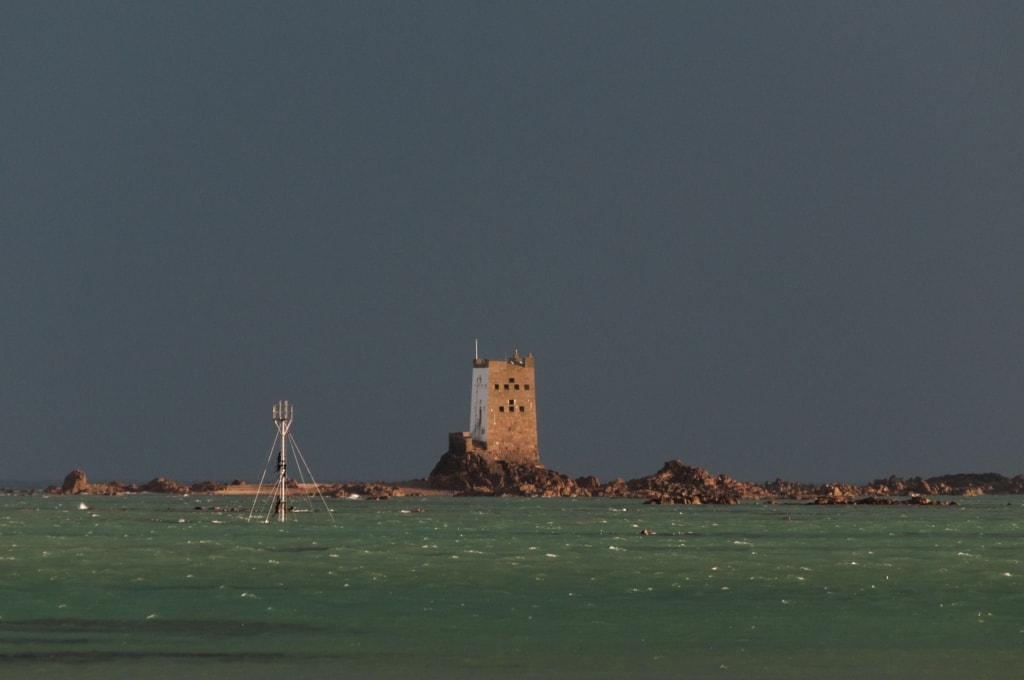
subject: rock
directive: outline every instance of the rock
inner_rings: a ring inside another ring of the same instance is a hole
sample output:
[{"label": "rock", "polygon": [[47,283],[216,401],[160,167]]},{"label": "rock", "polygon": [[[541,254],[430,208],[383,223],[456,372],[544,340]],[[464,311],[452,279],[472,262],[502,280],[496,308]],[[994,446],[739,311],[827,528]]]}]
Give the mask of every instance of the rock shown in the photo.
[{"label": "rock", "polygon": [[884,479],[875,480],[867,488],[870,493],[897,496],[909,496],[913,494],[928,495],[962,495],[966,496],[1000,494],[1016,494],[1024,492],[1024,477],[1019,475],[1011,479],[997,473],[965,474],[961,473],[923,479],[919,477],[904,479],[894,476]]},{"label": "rock", "polygon": [[157,477],[138,488],[142,491],[154,493],[159,493],[183,495],[189,493],[189,487],[183,484],[161,477]]},{"label": "rock", "polygon": [[625,482],[620,478],[602,486],[596,477],[581,477],[574,480],[563,474],[539,465],[524,465],[501,460],[492,460],[475,453],[449,451],[442,456],[427,479],[432,488],[449,491],[459,495],[524,496],[534,497],[585,496],[644,499],[649,504],[735,504],[744,499],[761,499],[771,496],[762,486],[735,481],[724,475],[714,477],[702,468],[688,466],[677,460],[666,462],[661,470],[651,475]]},{"label": "rock", "polygon": [[382,483],[372,482],[374,483],[352,483],[342,484],[335,486],[330,489],[329,494],[335,497],[344,498],[355,496],[369,500],[386,500],[394,496],[402,495],[399,489],[391,485]]},{"label": "rock", "polygon": [[81,469],[73,469],[65,478],[61,489],[61,493],[70,495],[88,492],[89,487],[86,475]]},{"label": "rock", "polygon": [[515,496],[548,497],[590,495],[589,490],[582,488],[568,476],[538,465],[518,463],[502,460],[491,460],[475,453],[447,452],[441,457],[428,478],[431,488],[453,492],[457,495],[478,496]]},{"label": "rock", "polygon": [[[649,504],[738,504],[740,500],[751,499],[763,499],[770,495],[764,488],[758,485],[736,481],[724,475],[713,477],[705,469],[686,465],[677,459],[665,463],[659,471],[646,477],[631,480],[625,484],[629,497],[647,497]],[[606,487],[606,495],[612,495],[614,490]]]},{"label": "rock", "polygon": [[204,481],[202,482],[194,483],[189,488],[192,493],[215,493],[224,489],[228,486],[222,482],[210,481]]},{"label": "rock", "polygon": [[126,483],[118,481],[114,481],[104,484],[90,484],[90,493],[109,495],[122,495],[126,493],[137,493],[140,489],[139,485],[132,483]]}]

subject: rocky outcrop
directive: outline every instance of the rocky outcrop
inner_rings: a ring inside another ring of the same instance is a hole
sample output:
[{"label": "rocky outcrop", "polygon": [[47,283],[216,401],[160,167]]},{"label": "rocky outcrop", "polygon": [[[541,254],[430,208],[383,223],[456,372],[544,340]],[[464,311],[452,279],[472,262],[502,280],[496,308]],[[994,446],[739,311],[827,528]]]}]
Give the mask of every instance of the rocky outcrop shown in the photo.
[{"label": "rocky outcrop", "polygon": [[138,485],[119,482],[95,483],[88,483],[85,473],[76,469],[67,475],[61,487],[52,486],[45,488],[45,493],[56,495],[75,495],[79,494],[100,495],[119,495],[124,493],[135,492],[139,490]]},{"label": "rocky outcrop", "polygon": [[549,497],[590,495],[589,488],[598,485],[596,478],[583,478],[583,486],[567,476],[539,465],[520,464],[507,461],[490,460],[474,453],[457,453],[447,452],[440,459],[428,477],[431,488],[448,491],[456,495],[473,496],[518,496]]},{"label": "rocky outcrop", "polygon": [[[181,495],[189,492],[190,488],[183,484],[160,477],[155,478],[146,484],[141,485],[116,481],[101,483],[89,483],[84,472],[77,469],[67,475],[61,487],[52,486],[45,489],[46,493],[61,495],[87,494],[92,495],[120,495],[128,493],[149,492],[156,493],[177,494]],[[202,484],[218,484],[211,481]]]},{"label": "rocky outcrop", "polygon": [[351,498],[355,497],[368,500],[386,500],[392,497],[404,495],[402,491],[394,485],[376,482],[369,482],[365,483],[351,483],[331,485],[323,488],[324,495],[339,498]]},{"label": "rocky outcrop", "polygon": [[[654,474],[625,481],[619,478],[605,484],[591,476],[574,479],[545,467],[519,465],[505,461],[494,461],[472,453],[448,453],[443,455],[428,478],[430,486],[458,495],[519,496],[585,496],[642,499],[648,504],[737,504],[741,501],[757,500],[772,503],[778,499],[801,500],[820,505],[845,505],[852,504],[949,505],[949,501],[932,501],[925,496],[949,493],[950,484],[916,479],[906,483],[890,483],[880,492],[876,485],[864,487],[841,483],[815,485],[786,482],[782,480],[760,484],[735,480],[725,475],[712,476],[706,469],[687,465],[678,460],[668,461]],[[972,493],[973,486],[965,486],[961,493]],[[972,477],[967,483],[976,485],[980,481]],[[988,484],[995,484],[998,480],[990,479]]]},{"label": "rocky outcrop", "polygon": [[141,486],[140,490],[144,492],[183,495],[189,493],[190,489],[187,485],[182,484],[175,481],[160,477],[156,477],[149,482]]},{"label": "rocky outcrop", "polygon": [[75,469],[66,475],[60,491],[63,494],[70,495],[82,493],[88,491],[88,483],[86,474],[81,469]]},{"label": "rocky outcrop", "polygon": [[768,495],[764,488],[758,485],[736,481],[725,475],[713,476],[705,469],[686,465],[677,459],[665,463],[659,471],[651,475],[629,481],[625,486],[630,490],[649,497],[649,503],[666,504],[738,504],[740,500],[761,499]]},{"label": "rocky outcrop", "polygon": [[[603,484],[594,476],[573,478],[543,466],[492,460],[473,452],[448,452],[441,457],[428,478],[396,483],[371,482],[319,485],[322,495],[344,498],[353,496],[376,500],[406,495],[416,496],[440,493],[467,496],[596,497],[639,499],[652,504],[735,504],[745,500],[758,500],[768,503],[797,500],[822,505],[946,505],[947,501],[930,501],[927,496],[964,496],[1024,493],[1024,476],[1009,478],[994,473],[950,475],[925,479],[918,477],[904,479],[894,476],[877,480],[864,487],[841,483],[815,485],[789,482],[779,479],[761,484],[737,481],[725,475],[712,476],[706,469],[687,465],[678,460],[668,461],[654,474],[625,481],[620,478]],[[61,487],[51,486],[44,491],[50,494],[116,495],[141,492],[182,495],[189,493],[213,494],[250,492],[243,481],[235,480],[230,484],[208,481],[187,485],[158,476],[142,486],[115,481],[97,484],[89,483],[84,471],[76,469],[67,474]],[[287,483],[291,493],[313,492],[290,478]]]},{"label": "rocky outcrop", "polygon": [[225,489],[228,485],[222,482],[210,481],[204,481],[189,485],[189,491],[193,493],[208,494],[216,493]]},{"label": "rocky outcrop", "polygon": [[90,484],[89,489],[89,494],[100,495],[121,495],[127,493],[138,493],[140,489],[139,485],[132,483],[126,483],[117,481],[113,481],[108,483],[94,484]]},{"label": "rocky outcrop", "polygon": [[621,478],[604,485],[595,477],[588,476],[575,479],[541,466],[524,465],[486,459],[476,453],[448,453],[443,455],[428,478],[432,487],[449,491],[457,495],[530,496],[536,497],[585,496],[644,499],[653,504],[735,504],[744,499],[759,499],[768,494],[762,486],[735,481],[724,475],[714,477],[702,468],[688,466],[677,460],[667,462],[657,473],[625,482]]},{"label": "rocky outcrop", "polygon": [[1011,478],[995,473],[967,474],[963,473],[933,477],[926,479],[915,477],[905,479],[895,476],[874,481],[865,489],[870,493],[879,495],[900,496],[927,495],[972,496],[985,495],[1018,494],[1024,493],[1024,476],[1020,475]]}]

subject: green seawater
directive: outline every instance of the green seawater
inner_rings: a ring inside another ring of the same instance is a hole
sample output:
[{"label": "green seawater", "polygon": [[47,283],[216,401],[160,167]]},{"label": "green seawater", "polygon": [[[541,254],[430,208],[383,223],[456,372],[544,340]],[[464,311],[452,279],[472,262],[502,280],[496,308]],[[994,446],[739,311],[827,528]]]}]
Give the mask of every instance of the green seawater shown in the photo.
[{"label": "green seawater", "polygon": [[285,523],[248,521],[252,498],[139,496],[74,498],[0,495],[0,672],[4,677],[147,678],[413,677],[880,678],[1017,678],[1024,670],[1024,510],[1019,497],[960,498],[958,507],[822,507],[797,504],[718,506],[643,506],[638,500],[411,498],[380,501],[328,500],[330,511],[293,513]]}]

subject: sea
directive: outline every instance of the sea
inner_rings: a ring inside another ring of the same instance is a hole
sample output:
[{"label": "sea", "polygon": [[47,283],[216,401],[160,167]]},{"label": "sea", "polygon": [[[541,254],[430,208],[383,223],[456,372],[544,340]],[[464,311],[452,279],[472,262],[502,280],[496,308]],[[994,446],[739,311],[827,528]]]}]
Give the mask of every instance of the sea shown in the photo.
[{"label": "sea", "polygon": [[0,494],[0,676],[7,678],[376,678],[1019,678],[1024,672],[1024,507],[1019,496],[958,498],[956,506],[816,506],[793,502],[731,506],[649,506],[634,500],[414,497],[385,500],[328,499],[288,514],[284,523],[257,511],[252,497],[133,495],[114,497],[72,497]]}]

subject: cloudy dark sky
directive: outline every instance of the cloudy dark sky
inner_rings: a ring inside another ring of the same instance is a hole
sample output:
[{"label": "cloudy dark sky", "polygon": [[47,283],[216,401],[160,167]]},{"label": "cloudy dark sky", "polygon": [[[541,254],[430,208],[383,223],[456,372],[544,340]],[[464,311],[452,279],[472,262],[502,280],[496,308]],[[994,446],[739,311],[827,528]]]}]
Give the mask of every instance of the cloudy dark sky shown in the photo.
[{"label": "cloudy dark sky", "polygon": [[928,476],[963,471],[1024,473],[1024,5],[1018,2],[45,2],[0,1],[0,210],[2,479],[58,482],[75,466],[97,480],[145,481],[158,475],[184,480],[258,478],[275,435],[270,406],[280,398],[296,404],[296,441],[320,480],[402,479],[426,475],[446,447],[448,431],[468,429],[473,339],[486,357],[503,357],[517,347],[536,356],[542,462],[567,474],[635,477],[675,458],[741,479],[862,482],[891,474]]}]

